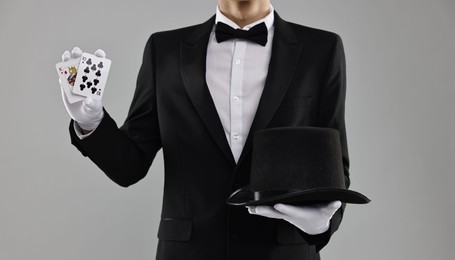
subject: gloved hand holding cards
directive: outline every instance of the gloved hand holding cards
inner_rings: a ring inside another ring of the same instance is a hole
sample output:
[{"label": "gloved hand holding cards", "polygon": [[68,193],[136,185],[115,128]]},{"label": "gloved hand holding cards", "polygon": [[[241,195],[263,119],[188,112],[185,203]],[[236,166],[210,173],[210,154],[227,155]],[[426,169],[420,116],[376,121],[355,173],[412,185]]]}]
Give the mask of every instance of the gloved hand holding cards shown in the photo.
[{"label": "gloved hand holding cards", "polygon": [[69,103],[74,103],[83,100],[86,96],[94,99],[101,100],[103,95],[111,64],[111,60],[93,55],[88,53],[83,53],[79,58],[72,58],[66,61],[56,64],[56,68],[59,75],[62,86]]}]

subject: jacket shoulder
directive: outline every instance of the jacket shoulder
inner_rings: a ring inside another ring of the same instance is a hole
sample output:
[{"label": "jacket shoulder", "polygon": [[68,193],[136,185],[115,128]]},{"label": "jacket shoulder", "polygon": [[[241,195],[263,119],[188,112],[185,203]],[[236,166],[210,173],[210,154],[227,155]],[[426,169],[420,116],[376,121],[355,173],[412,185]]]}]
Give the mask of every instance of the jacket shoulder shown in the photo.
[{"label": "jacket shoulder", "polygon": [[294,23],[290,22],[287,22],[294,32],[298,41],[301,42],[307,42],[309,41],[321,44],[325,43],[332,44],[338,41],[341,41],[341,38],[337,33],[317,28],[315,28]]},{"label": "jacket shoulder", "polygon": [[179,28],[163,31],[156,32],[151,35],[151,38],[153,38],[156,40],[161,41],[184,40],[190,36],[191,34],[200,24],[196,24],[198,25],[193,25],[185,27]]}]

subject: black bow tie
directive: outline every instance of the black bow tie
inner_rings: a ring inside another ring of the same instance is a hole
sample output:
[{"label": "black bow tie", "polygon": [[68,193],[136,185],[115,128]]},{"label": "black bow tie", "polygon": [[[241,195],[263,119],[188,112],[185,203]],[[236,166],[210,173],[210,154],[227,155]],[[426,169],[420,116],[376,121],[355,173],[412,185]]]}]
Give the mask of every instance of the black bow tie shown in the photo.
[{"label": "black bow tie", "polygon": [[255,42],[263,46],[265,46],[267,42],[267,36],[268,30],[264,22],[261,23],[254,26],[248,31],[240,29],[234,29],[228,25],[219,21],[216,25],[216,30],[215,30],[217,42],[219,43],[234,38],[243,39]]}]

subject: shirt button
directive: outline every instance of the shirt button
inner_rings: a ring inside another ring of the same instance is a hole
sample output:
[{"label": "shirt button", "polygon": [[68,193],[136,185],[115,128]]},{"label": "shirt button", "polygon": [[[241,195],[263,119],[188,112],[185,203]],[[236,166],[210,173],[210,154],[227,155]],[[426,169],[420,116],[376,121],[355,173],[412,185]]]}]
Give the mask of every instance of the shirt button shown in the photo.
[{"label": "shirt button", "polygon": [[235,64],[239,65],[241,62],[238,58],[235,62]]},{"label": "shirt button", "polygon": [[239,97],[235,96],[231,99],[235,102],[238,102],[239,101]]},{"label": "shirt button", "polygon": [[238,134],[233,134],[233,136],[234,140],[238,140],[240,137],[240,135]]}]

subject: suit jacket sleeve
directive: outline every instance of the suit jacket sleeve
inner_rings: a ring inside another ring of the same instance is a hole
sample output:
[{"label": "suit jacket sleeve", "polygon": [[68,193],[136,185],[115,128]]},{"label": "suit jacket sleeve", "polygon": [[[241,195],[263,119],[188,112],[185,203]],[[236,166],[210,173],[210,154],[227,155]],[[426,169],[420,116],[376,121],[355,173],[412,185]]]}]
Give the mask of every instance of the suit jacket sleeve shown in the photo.
[{"label": "suit jacket sleeve", "polygon": [[70,132],[72,143],[81,151],[84,156],[88,156],[108,177],[121,186],[126,187],[137,182],[145,176],[157,152],[161,147],[161,142],[157,114],[156,94],[154,60],[154,34],[149,39],[144,50],[143,61],[139,72],[135,94],[126,120],[123,126],[119,129],[114,121],[106,111],[103,120],[93,134],[82,140],[79,139],[73,129],[73,120],[70,124]]},{"label": "suit jacket sleeve", "polygon": [[[350,186],[349,171],[349,162],[345,122],[345,108],[346,86],[346,70],[344,50],[341,38],[336,35],[325,77],[322,91],[320,96],[318,122],[318,127],[327,127],[337,129],[340,135],[344,171],[346,188]],[[304,238],[311,244],[315,244],[318,252],[328,243],[331,236],[338,228],[341,222],[344,210],[346,205],[343,203],[342,207],[335,213],[331,220],[329,230],[322,234],[316,235],[311,235],[301,232]]]}]

